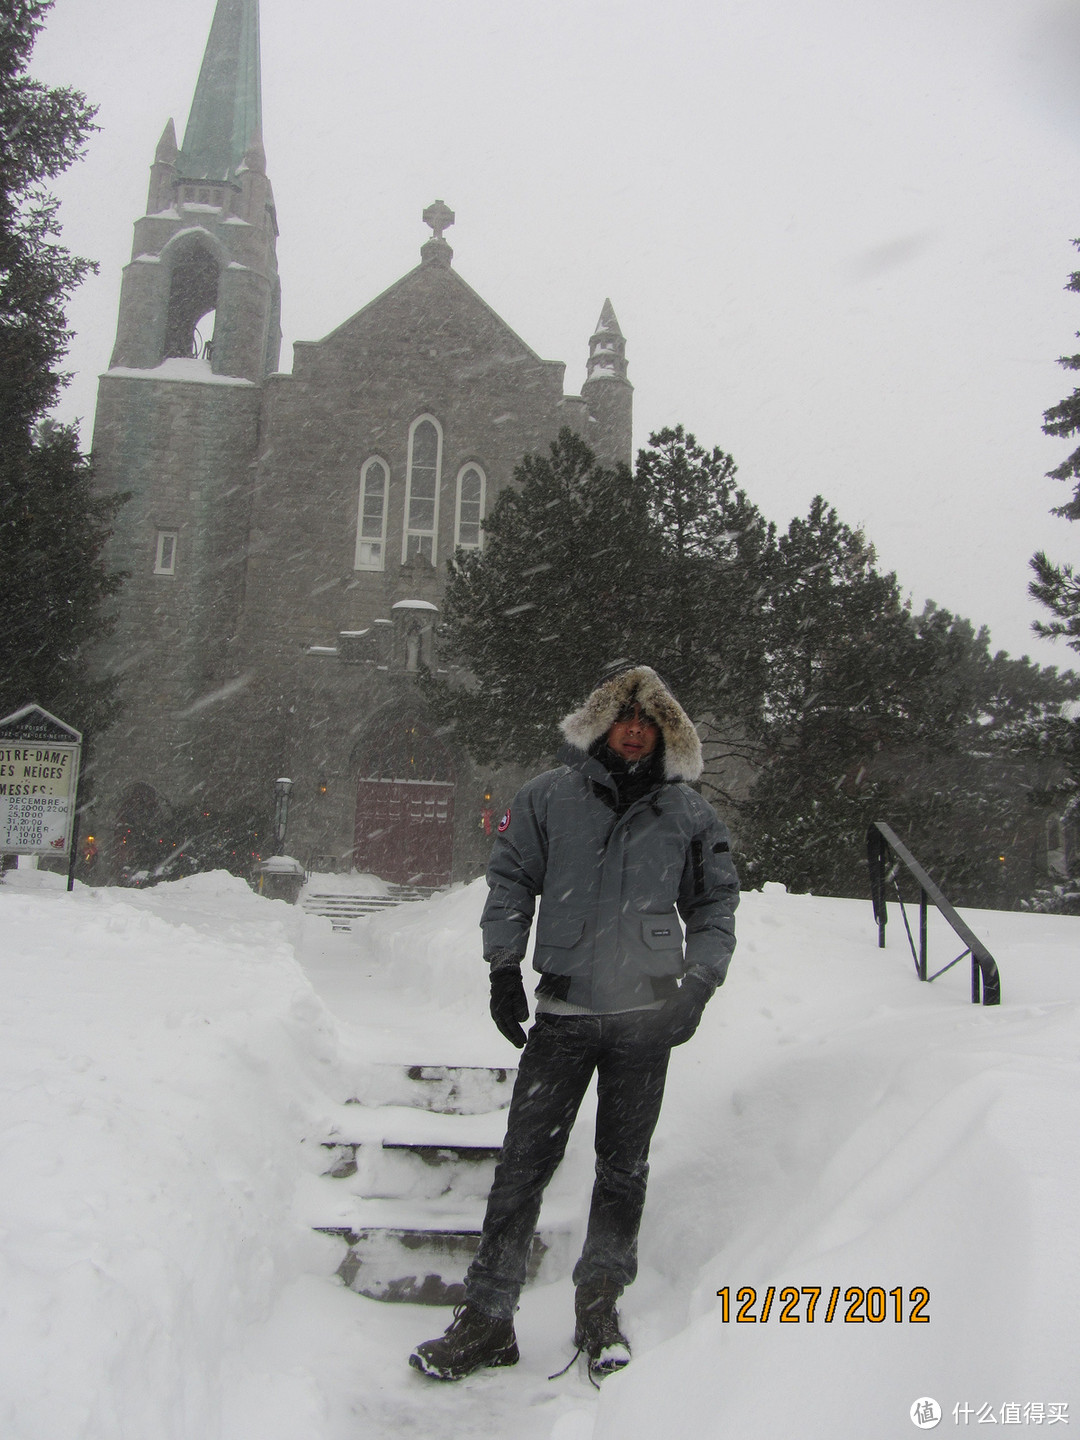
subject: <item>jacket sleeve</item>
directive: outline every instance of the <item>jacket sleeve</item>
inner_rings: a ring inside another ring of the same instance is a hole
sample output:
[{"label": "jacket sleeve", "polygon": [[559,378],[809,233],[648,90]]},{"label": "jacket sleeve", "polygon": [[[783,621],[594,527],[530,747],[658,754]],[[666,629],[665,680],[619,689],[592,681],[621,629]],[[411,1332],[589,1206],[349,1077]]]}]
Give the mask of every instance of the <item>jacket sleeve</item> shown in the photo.
[{"label": "jacket sleeve", "polygon": [[735,945],[734,913],[739,901],[739,881],[732,859],[729,833],[708,803],[695,796],[700,808],[700,823],[690,843],[680,886],[678,908],[685,925],[685,973],[696,971],[700,977],[715,986],[723,984]]},{"label": "jacket sleeve", "polygon": [[515,797],[500,823],[487,870],[489,893],[480,922],[483,934],[484,957],[489,958],[497,951],[505,951],[522,958],[526,952],[537,896],[542,892],[547,860],[546,801],[545,775],[527,784]]}]

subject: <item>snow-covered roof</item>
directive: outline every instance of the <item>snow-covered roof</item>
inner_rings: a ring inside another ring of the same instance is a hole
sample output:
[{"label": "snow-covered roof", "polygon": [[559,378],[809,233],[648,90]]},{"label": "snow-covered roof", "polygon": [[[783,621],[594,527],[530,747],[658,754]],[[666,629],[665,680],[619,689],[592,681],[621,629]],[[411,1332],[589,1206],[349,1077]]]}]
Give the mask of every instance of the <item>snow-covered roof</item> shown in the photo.
[{"label": "snow-covered roof", "polygon": [[278,855],[265,858],[257,868],[264,874],[290,874],[295,875],[304,873],[304,866],[293,857]]},{"label": "snow-covered roof", "polygon": [[393,610],[407,609],[434,612],[438,613],[438,606],[430,602],[417,599],[404,599],[395,603],[392,607]]}]

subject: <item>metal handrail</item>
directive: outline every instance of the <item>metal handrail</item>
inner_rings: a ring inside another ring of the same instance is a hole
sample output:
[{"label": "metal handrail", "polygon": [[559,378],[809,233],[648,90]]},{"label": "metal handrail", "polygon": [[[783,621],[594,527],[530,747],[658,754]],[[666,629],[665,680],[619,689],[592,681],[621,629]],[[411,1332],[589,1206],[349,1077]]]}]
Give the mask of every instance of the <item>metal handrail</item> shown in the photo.
[{"label": "metal handrail", "polygon": [[[887,917],[886,887],[890,877],[894,882],[901,863],[920,885],[920,934],[917,952],[898,885],[896,889],[906,932],[919,980],[931,982],[971,954],[971,1003],[980,1003],[980,977],[983,1005],[1000,1004],[1000,978],[995,959],[969,928],[927,873],[887,823],[878,820],[869,826],[867,840],[872,905],[878,926],[879,948],[884,948]],[[932,902],[967,947],[960,955],[932,975],[927,975],[927,918],[928,902]],[[888,850],[896,856],[896,861],[887,868]]]}]

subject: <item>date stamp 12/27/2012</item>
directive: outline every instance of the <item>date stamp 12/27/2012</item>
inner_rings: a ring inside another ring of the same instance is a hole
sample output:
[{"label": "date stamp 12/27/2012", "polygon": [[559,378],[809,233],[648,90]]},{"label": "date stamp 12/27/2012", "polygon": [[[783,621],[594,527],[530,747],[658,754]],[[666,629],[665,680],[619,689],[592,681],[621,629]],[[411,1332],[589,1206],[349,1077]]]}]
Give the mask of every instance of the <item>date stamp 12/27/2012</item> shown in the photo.
[{"label": "date stamp 12/27/2012", "polygon": [[845,1323],[849,1324],[912,1323],[929,1324],[930,1291],[927,1287],[915,1286],[905,1291],[904,1287],[858,1286],[825,1288],[817,1286],[781,1286],[769,1285],[760,1297],[756,1288],[748,1286],[738,1289],[732,1298],[731,1286],[717,1290],[723,1323],[769,1323],[771,1317],[779,1323]]}]

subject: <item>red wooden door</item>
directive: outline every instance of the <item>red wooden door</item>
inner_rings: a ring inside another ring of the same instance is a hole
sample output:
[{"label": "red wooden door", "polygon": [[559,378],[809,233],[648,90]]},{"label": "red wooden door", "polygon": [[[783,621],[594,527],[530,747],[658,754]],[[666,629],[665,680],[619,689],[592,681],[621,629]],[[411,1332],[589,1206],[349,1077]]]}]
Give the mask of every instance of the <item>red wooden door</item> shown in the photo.
[{"label": "red wooden door", "polygon": [[354,853],[355,868],[395,883],[442,887],[450,882],[452,860],[454,783],[434,780],[362,778],[358,781]]}]

